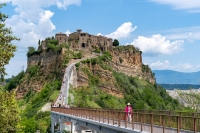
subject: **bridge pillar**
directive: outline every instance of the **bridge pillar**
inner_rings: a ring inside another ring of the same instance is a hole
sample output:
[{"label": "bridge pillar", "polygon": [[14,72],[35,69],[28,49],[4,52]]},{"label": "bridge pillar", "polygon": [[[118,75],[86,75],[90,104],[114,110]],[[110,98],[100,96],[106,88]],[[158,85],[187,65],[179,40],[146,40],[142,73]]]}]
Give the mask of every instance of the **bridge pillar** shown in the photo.
[{"label": "bridge pillar", "polygon": [[75,123],[71,122],[71,133],[74,133],[75,131]]},{"label": "bridge pillar", "polygon": [[51,117],[51,133],[54,133],[55,119],[54,117]]},{"label": "bridge pillar", "polygon": [[60,131],[62,132],[64,129],[64,121],[61,119],[59,119]]},{"label": "bridge pillar", "polygon": [[92,133],[99,133],[95,130],[92,130]]}]

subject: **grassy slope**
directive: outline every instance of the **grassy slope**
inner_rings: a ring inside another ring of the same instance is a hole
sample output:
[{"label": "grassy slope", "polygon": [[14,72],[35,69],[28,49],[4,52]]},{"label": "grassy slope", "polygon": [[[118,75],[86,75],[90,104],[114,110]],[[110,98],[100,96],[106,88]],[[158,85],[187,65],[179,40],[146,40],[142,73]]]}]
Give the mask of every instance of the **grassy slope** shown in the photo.
[{"label": "grassy slope", "polygon": [[19,100],[19,102],[18,102],[21,112],[22,119],[21,121],[21,125],[24,126],[24,130],[23,130],[25,133],[34,132],[39,129],[42,133],[46,133],[49,129],[48,127],[50,126],[50,113],[49,111],[43,112],[39,111],[45,104],[49,102],[53,102],[56,98],[59,92],[60,86],[61,86],[61,82],[57,81],[52,81],[54,82],[48,83],[44,86],[40,92],[37,92],[37,93],[31,90],[25,95],[23,99]]}]

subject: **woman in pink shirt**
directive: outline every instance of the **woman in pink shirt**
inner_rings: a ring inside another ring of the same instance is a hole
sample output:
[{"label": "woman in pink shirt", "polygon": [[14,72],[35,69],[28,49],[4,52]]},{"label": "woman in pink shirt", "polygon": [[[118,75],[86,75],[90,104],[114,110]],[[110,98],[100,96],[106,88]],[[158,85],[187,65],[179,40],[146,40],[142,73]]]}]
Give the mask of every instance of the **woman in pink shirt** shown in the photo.
[{"label": "woman in pink shirt", "polygon": [[126,120],[129,120],[127,121],[132,122],[132,108],[130,103],[128,103],[125,109],[126,115]]}]

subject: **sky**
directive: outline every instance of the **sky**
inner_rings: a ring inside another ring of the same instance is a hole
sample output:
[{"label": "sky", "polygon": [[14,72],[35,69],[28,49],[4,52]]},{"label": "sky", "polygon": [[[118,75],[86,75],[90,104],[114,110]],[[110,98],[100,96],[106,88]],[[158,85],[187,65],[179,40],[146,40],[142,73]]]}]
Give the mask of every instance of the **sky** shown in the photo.
[{"label": "sky", "polygon": [[184,72],[193,72],[200,71],[200,63],[198,59],[200,55],[200,0],[121,0],[30,0],[0,0],[1,3],[7,3],[7,5],[1,9],[1,12],[6,14],[10,17],[5,22],[7,27],[11,27],[14,35],[20,38],[20,41],[13,42],[17,47],[14,58],[12,58],[6,68],[8,75],[5,77],[11,77],[12,75],[16,75],[21,71],[26,69],[27,65],[27,58],[26,54],[29,45],[37,48],[38,44],[38,40],[42,40],[48,37],[54,36],[56,33],[61,32],[68,34],[76,31],[76,29],[80,28],[85,32],[95,35],[99,34],[119,40],[120,45],[133,45],[142,51],[142,55],[143,63],[149,65],[152,70],[162,70],[166,69]]}]

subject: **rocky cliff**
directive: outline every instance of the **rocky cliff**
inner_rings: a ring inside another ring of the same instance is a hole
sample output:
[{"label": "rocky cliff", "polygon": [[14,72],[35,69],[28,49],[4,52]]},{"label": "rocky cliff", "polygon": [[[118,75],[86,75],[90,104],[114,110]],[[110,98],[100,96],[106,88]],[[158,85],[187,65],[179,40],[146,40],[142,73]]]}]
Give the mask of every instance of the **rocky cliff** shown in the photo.
[{"label": "rocky cliff", "polygon": [[[65,63],[65,58],[69,59],[66,55],[66,49],[63,49],[59,54],[54,52],[50,50],[49,52],[44,51],[38,54],[34,54],[28,58],[28,66],[26,72],[25,79],[21,83],[16,89],[18,98],[22,97],[29,90],[39,91],[46,84],[44,83],[50,82],[56,79],[62,80],[62,77],[64,73],[64,70],[69,62]],[[113,47],[108,50],[112,57],[110,61],[105,61],[106,65],[111,67],[115,71],[123,73],[129,76],[136,77],[147,80],[154,84],[155,80],[154,76],[148,66],[142,64],[141,51],[137,50],[134,46],[120,46],[118,47]],[[113,75],[111,70],[106,70],[102,68],[101,64],[94,63],[90,62],[92,63],[87,64],[81,63],[80,68],[87,68],[91,75],[98,76],[98,86],[107,93],[115,95],[119,97],[123,97],[122,93],[116,85],[116,81]],[[89,86],[89,77],[87,73],[78,69],[77,75],[79,80],[77,81],[78,87],[85,86]],[[91,57],[90,53],[84,53],[84,58]]]},{"label": "rocky cliff", "polygon": [[58,78],[58,79],[62,79],[63,73],[63,69],[62,65],[63,63],[62,54],[56,54],[55,52],[51,51],[47,52],[42,52],[39,54],[33,55],[30,57],[28,57],[26,74],[25,75],[24,79],[22,80],[20,84],[16,89],[17,94],[17,98],[21,98],[30,90],[36,91],[37,92],[41,90],[41,89],[45,84],[46,83],[54,80]]},{"label": "rocky cliff", "polygon": [[[155,80],[154,76],[152,72],[148,66],[142,64],[142,61],[141,52],[136,50],[133,46],[121,46],[123,47],[118,47],[110,49],[109,52],[111,55],[111,59],[104,59],[103,54],[102,56],[103,58],[99,57],[99,58],[83,61],[77,65],[77,71],[78,87],[87,86],[93,86],[93,82],[103,91],[115,96],[119,97],[123,97],[123,92],[122,88],[119,87],[116,82],[117,82],[113,74],[114,71],[123,73],[129,76],[134,77],[139,77],[140,79],[144,79],[152,83],[153,84],[155,84]],[[91,81],[91,79],[93,80],[95,81]]]},{"label": "rocky cliff", "polygon": [[156,83],[154,75],[151,70],[148,66],[149,65],[144,65],[142,62],[142,52],[138,50],[133,46],[131,45],[127,45],[129,46],[124,46],[114,47],[114,48],[109,50],[111,53],[112,57],[112,61],[111,65],[116,71],[124,73],[129,76],[138,77],[142,79],[148,80],[150,82],[154,84]]}]

